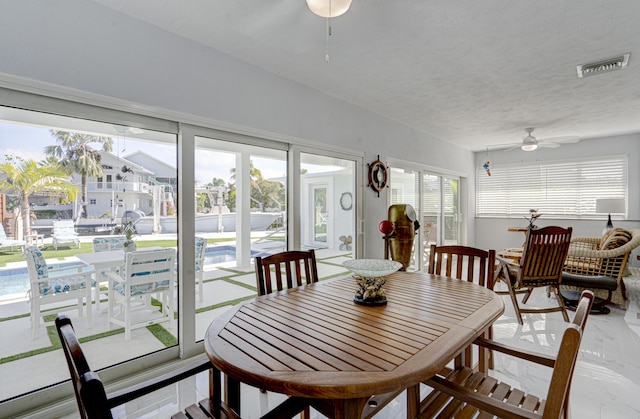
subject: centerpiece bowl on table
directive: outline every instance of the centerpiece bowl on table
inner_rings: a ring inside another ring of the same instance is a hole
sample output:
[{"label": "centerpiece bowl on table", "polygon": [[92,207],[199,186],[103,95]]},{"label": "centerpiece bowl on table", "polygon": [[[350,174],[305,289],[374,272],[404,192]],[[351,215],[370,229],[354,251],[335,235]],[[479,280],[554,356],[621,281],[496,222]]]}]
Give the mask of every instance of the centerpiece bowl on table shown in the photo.
[{"label": "centerpiece bowl on table", "polygon": [[359,287],[353,301],[357,304],[375,306],[386,304],[387,300],[382,287],[386,282],[386,276],[398,271],[403,265],[399,262],[382,259],[356,259],[343,262],[343,265],[353,273]]}]

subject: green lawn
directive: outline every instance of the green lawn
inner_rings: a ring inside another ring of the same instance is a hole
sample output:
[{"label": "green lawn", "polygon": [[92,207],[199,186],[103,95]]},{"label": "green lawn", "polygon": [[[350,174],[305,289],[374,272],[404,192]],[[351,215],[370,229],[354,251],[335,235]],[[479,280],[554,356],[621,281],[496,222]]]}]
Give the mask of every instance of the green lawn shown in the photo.
[{"label": "green lawn", "polygon": [[[48,245],[42,250],[45,258],[50,259],[58,258],[61,259],[83,253],[89,253],[93,252],[93,246],[91,242],[81,243],[79,250],[76,246],[63,246],[55,250],[52,245]],[[138,249],[150,247],[177,247],[177,240],[138,240],[136,243]],[[5,267],[7,263],[16,262],[25,260],[19,249],[13,252],[5,251],[0,251],[0,267]],[[234,239],[224,238],[219,238],[215,239],[208,239],[208,243],[212,244],[224,242],[234,242]]]}]

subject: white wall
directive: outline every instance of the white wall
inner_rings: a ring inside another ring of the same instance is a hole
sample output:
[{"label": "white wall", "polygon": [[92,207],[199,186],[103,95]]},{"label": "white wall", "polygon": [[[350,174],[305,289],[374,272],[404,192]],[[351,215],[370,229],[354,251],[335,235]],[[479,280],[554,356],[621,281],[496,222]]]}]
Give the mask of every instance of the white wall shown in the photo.
[{"label": "white wall", "polygon": [[[312,144],[322,143],[366,152],[366,162],[391,157],[472,175],[473,161],[472,153],[335,99],[220,53],[167,33],[95,3],[83,0],[66,0],[62,1],[35,0],[31,1],[3,1],[0,16],[0,86],[43,92],[48,89],[56,96],[75,97],[82,101],[87,100],[121,104],[124,110],[139,111],[178,120],[177,116],[188,122],[198,122],[219,128],[230,127],[252,133],[265,132],[275,139],[306,141]],[[365,208],[365,237],[371,238],[371,245],[364,248],[368,257],[382,257],[382,248],[379,244],[378,222],[386,218],[386,190],[380,198],[363,184]],[[473,230],[468,230],[468,238],[473,239]]]},{"label": "white wall", "polygon": [[[564,144],[557,148],[544,148],[531,152],[523,152],[519,150],[505,151],[489,151],[489,159],[493,164],[538,161],[566,160],[584,157],[602,157],[610,155],[628,155],[628,181],[629,185],[628,206],[628,216],[626,220],[617,220],[613,218],[614,226],[629,229],[640,228],[640,189],[637,184],[640,179],[640,133],[628,135],[595,139],[586,139],[574,144]],[[522,217],[512,218],[475,218],[476,246],[500,250],[507,247],[516,247],[522,244],[524,237],[522,233],[507,232],[507,227],[526,227],[529,222]],[[573,237],[599,237],[606,223],[605,217],[589,220],[552,219],[543,215],[535,224],[540,227],[551,225],[573,226]],[[487,159],[486,152],[475,153],[475,166],[480,168]],[[633,265],[640,265],[635,256],[640,252],[636,249],[630,261]]]}]

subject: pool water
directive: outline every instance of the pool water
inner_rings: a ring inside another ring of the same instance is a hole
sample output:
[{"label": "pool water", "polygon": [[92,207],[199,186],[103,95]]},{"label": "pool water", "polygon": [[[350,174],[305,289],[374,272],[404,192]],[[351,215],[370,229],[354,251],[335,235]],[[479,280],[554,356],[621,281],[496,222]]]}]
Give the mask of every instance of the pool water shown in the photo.
[{"label": "pool water", "polygon": [[[15,294],[25,296],[30,288],[28,272],[26,267],[22,268],[16,268],[0,269],[0,297]],[[235,246],[219,246],[206,248],[204,266],[236,261],[235,254],[236,250]],[[83,266],[82,262],[64,262],[66,263],[55,264],[56,268],[66,267],[70,268],[69,273],[73,272],[78,266]]]}]

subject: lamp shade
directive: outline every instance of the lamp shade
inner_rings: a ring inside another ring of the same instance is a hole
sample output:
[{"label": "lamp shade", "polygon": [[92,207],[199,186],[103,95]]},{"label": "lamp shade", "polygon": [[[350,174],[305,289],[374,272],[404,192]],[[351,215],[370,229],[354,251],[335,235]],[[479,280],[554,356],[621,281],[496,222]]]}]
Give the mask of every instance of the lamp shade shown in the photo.
[{"label": "lamp shade", "polygon": [[351,4],[351,0],[306,0],[308,6],[311,11],[317,15],[323,17],[327,18],[331,18],[339,16],[345,13],[349,8]]},{"label": "lamp shade", "polygon": [[625,213],[625,198],[608,198],[606,199],[596,199],[596,213],[605,213],[609,214],[614,213],[620,214],[621,213]]}]

